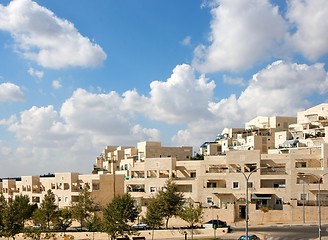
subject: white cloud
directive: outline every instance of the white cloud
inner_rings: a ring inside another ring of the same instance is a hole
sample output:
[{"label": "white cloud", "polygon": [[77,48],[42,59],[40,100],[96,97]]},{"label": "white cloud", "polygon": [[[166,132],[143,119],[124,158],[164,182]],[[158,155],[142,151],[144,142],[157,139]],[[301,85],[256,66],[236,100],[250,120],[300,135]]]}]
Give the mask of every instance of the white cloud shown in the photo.
[{"label": "white cloud", "polygon": [[191,43],[191,36],[187,36],[182,40],[181,44],[185,46],[189,46]]},{"label": "white cloud", "polygon": [[52,82],[52,86],[54,89],[58,89],[62,88],[62,84],[61,84],[60,80],[53,80]]},{"label": "white cloud", "polygon": [[328,21],[327,17],[328,13],[328,1],[324,0],[305,0],[301,1],[297,0],[292,0],[288,2],[289,4],[287,15],[290,21],[294,26],[296,30],[294,34],[292,34],[290,45],[298,51],[305,55],[308,59],[315,60],[322,55],[328,53],[328,36],[327,32],[328,26]]},{"label": "white cloud", "polygon": [[150,84],[151,89],[150,94],[151,95],[150,100],[151,104],[148,110],[148,114],[150,118],[162,121],[174,123],[189,121],[191,119],[199,118],[200,115],[204,117],[208,116],[207,105],[212,98],[215,85],[214,81],[209,82],[203,74],[197,79],[193,68],[186,64],[175,66],[175,68],[171,76],[166,82],[154,81]]},{"label": "white cloud", "polygon": [[230,76],[224,75],[223,76],[223,81],[228,84],[232,85],[236,85],[243,86],[244,84],[244,79],[242,78],[234,78]]},{"label": "white cloud", "polygon": [[31,67],[28,69],[28,73],[32,76],[36,77],[40,79],[44,76],[44,72],[43,71],[39,71],[34,69]]},{"label": "white cloud", "polygon": [[10,32],[15,41],[18,50],[22,53],[25,58],[36,62],[43,67],[54,68],[74,67],[79,66],[85,67],[96,66],[100,64],[106,59],[106,55],[100,46],[92,42],[87,38],[82,36],[77,30],[72,23],[66,20],[56,17],[54,13],[30,0],[16,0],[10,2],[8,6],[2,6],[0,3],[0,30],[4,30]]},{"label": "white cloud", "polygon": [[157,129],[151,128],[153,129],[148,128],[144,128],[139,124],[136,125],[132,127],[132,132],[133,136],[137,137],[138,141],[143,141],[146,139],[148,139],[150,141],[160,141],[160,131]]},{"label": "white cloud", "polygon": [[16,85],[8,82],[0,84],[0,102],[17,101],[21,101],[25,99],[24,95],[19,86]]},{"label": "white cloud", "polygon": [[282,45],[287,33],[287,24],[279,13],[278,7],[271,5],[268,0],[251,0],[247,1],[241,0],[220,0],[218,6],[212,9],[212,17],[210,39],[210,46],[200,45],[195,49],[195,57],[193,63],[201,72],[212,72],[224,70],[233,70],[246,69],[261,60],[269,60],[274,55],[279,54],[278,49]]},{"label": "white cloud", "polygon": [[[266,116],[282,115],[285,116],[296,116],[297,111],[303,110],[305,108],[310,107],[308,99],[314,95],[328,93],[328,77],[323,64],[317,64],[311,65],[291,63],[283,61],[276,61],[254,75],[249,84],[239,97],[233,94],[229,97],[216,102],[212,102],[208,104],[208,109],[212,114],[210,118],[202,119],[197,119],[189,123],[187,128],[179,131],[172,139],[176,144],[186,144],[191,143],[195,145],[197,141],[204,140],[214,140],[215,135],[212,133],[217,133],[225,127],[243,127],[245,122],[259,115]],[[210,137],[212,134],[214,139],[205,139]]]},{"label": "white cloud", "polygon": [[[150,92],[148,96],[140,95],[135,89],[127,91],[121,95],[115,92],[94,94],[83,89],[78,89],[62,105],[60,111],[56,111],[53,106],[39,107],[33,107],[20,113],[20,115],[0,120],[0,124],[6,127],[15,134],[22,146],[13,150],[16,159],[25,159],[18,164],[29,166],[38,165],[38,171],[62,171],[65,165],[65,171],[72,169],[78,171],[92,166],[94,157],[98,155],[106,145],[129,145],[134,146],[138,141],[157,140],[171,132],[164,128],[179,129],[171,138],[173,144],[195,146],[195,152],[202,141],[211,140],[225,127],[242,127],[245,122],[258,115],[292,115],[309,105],[306,99],[314,94],[325,94],[328,90],[328,79],[323,64],[307,65],[278,61],[269,65],[254,75],[240,96],[232,95],[217,102],[213,100],[213,93],[216,86],[203,75],[196,77],[193,69],[188,65],[179,65],[175,67],[171,76],[165,82],[155,81],[150,84]],[[163,129],[150,128],[147,124],[150,119],[157,120]]]}]

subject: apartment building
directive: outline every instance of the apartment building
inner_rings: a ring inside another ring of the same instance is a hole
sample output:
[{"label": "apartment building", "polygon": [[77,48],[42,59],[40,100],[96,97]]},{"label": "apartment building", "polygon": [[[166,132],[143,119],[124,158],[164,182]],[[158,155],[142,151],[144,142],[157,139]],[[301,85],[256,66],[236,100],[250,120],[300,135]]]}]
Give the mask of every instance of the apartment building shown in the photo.
[{"label": "apartment building", "polygon": [[[325,137],[326,128],[325,124],[327,104],[323,104],[298,114],[298,116],[305,116],[305,120],[292,117],[258,117],[246,123],[244,129],[226,129],[212,142],[206,142],[201,147],[200,153],[204,155],[204,160],[178,159],[171,156],[166,157],[150,156],[142,159],[136,158],[128,163],[124,173],[126,177],[125,184],[126,188],[141,206],[146,205],[147,199],[154,195],[165,184],[166,180],[170,178],[174,180],[179,191],[184,193],[185,198],[190,198],[197,202],[202,203],[205,208],[205,219],[217,216],[227,221],[232,222],[244,220],[246,212],[246,185],[248,188],[250,205],[249,210],[250,222],[255,221],[290,222],[313,221],[317,218],[318,197],[320,184],[320,194],[322,215],[327,217],[328,209],[328,187],[325,183],[328,179],[325,175],[328,171],[327,155],[328,147]],[[293,130],[294,125],[301,125],[303,130],[302,138],[295,138]],[[310,144],[305,144],[306,134],[311,134],[310,129],[321,133],[313,136]],[[263,208],[270,209],[267,213],[262,212]]]},{"label": "apartment building", "polygon": [[[249,222],[258,221],[281,222],[311,222],[316,221],[318,212],[319,198],[322,215],[322,221],[328,221],[328,152],[327,131],[328,104],[322,104],[298,113],[296,117],[257,117],[244,124],[246,128],[234,128],[226,129],[213,141],[208,141],[201,145],[199,154],[203,155],[204,159],[194,160],[192,147],[163,147],[160,142],[139,142],[136,147],[128,146],[107,146],[97,158],[91,174],[65,173],[57,173],[47,176],[24,176],[19,179],[3,179],[0,185],[1,191],[6,198],[13,197],[18,194],[24,194],[29,196],[32,202],[40,203],[49,188],[56,194],[59,207],[66,207],[77,201],[79,192],[84,185],[88,184],[95,199],[105,205],[117,194],[128,192],[137,200],[137,204],[145,211],[147,200],[156,194],[164,185],[168,179],[173,179],[177,186],[178,191],[182,192],[185,197],[202,204],[205,208],[204,213],[205,220],[212,219],[217,217],[230,222],[244,220],[246,216],[246,199],[249,199]],[[269,209],[268,213],[262,209]]]},{"label": "apartment building", "polygon": [[13,198],[18,195],[27,195],[29,198],[31,203],[35,204],[39,204],[43,201],[44,197],[48,190],[51,190],[54,194],[59,208],[68,207],[79,201],[79,194],[85,185],[89,186],[93,200],[102,206],[105,206],[117,194],[124,194],[124,176],[120,175],[116,176],[111,174],[86,174],[82,175],[78,173],[70,172],[66,173],[58,173],[41,176],[23,176],[17,179],[2,179],[2,183],[1,192],[6,199]]}]

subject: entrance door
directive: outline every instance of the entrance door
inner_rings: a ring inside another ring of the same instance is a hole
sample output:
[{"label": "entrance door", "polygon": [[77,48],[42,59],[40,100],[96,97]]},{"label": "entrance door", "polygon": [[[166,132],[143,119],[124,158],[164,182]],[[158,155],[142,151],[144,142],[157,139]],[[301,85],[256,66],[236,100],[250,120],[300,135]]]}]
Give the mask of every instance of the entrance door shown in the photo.
[{"label": "entrance door", "polygon": [[246,215],[246,206],[242,206],[244,205],[240,206],[239,207],[239,218],[241,219],[245,219]]}]

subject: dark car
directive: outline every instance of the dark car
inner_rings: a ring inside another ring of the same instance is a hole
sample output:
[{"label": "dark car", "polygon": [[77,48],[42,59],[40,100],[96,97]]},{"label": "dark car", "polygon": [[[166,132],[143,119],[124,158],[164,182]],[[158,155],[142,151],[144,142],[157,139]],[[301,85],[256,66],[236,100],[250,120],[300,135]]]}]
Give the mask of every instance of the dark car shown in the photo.
[{"label": "dark car", "polygon": [[228,232],[230,232],[233,230],[230,228],[231,227],[227,225],[226,221],[219,220],[217,219],[213,219],[215,220],[210,220],[202,225],[203,228],[211,228],[215,229],[220,228],[228,228]]},{"label": "dark car", "polygon": [[249,234],[251,235],[248,235],[248,239],[246,239],[246,235],[243,235],[238,238],[238,240],[259,240],[261,239],[257,236],[253,234]]},{"label": "dark car", "polygon": [[214,228],[214,227],[216,228],[227,227],[227,225],[226,221],[221,221],[223,220],[214,219],[216,220],[209,220],[208,222],[204,223],[204,227],[206,225],[210,226],[210,228]]}]

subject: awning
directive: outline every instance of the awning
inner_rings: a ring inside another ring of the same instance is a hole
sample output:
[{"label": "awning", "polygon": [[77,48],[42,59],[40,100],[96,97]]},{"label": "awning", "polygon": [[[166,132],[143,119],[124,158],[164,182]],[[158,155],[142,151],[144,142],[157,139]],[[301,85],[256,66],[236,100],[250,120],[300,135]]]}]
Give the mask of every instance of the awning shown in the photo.
[{"label": "awning", "polygon": [[272,196],[272,194],[252,194],[251,198],[255,200],[270,200]]}]

